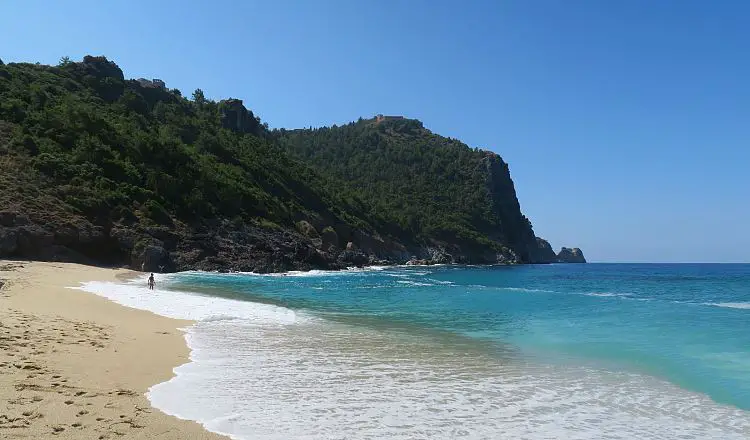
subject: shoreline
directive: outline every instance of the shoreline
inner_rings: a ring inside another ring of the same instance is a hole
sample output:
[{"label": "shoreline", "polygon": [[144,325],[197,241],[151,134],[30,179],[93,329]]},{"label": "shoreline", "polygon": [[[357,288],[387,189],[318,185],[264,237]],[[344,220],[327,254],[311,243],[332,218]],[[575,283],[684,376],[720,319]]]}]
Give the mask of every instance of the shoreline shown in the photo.
[{"label": "shoreline", "polygon": [[[706,439],[720,420],[732,423],[723,436],[730,439],[747,432],[746,416],[735,408],[714,400],[707,391],[680,386],[664,377],[636,371],[605,368],[592,362],[539,362],[519,351],[518,363],[511,354],[498,363],[496,342],[485,351],[469,352],[465,343],[446,345],[443,338],[431,345],[432,338],[409,327],[398,329],[391,320],[372,327],[362,319],[336,320],[336,313],[305,319],[308,310],[315,316],[315,309],[293,302],[276,302],[278,308],[288,307],[297,317],[287,325],[281,325],[280,315],[267,314],[275,304],[259,301],[252,290],[271,292],[276,285],[295,291],[306,290],[304,298],[319,297],[312,289],[327,288],[332,296],[338,290],[359,305],[355,287],[403,287],[404,278],[373,274],[377,280],[356,276],[343,283],[343,277],[326,278],[324,273],[312,274],[315,278],[309,282],[268,278],[262,280],[200,272],[180,280],[158,296],[140,295],[138,284],[122,291],[106,291],[106,285],[93,283],[86,289],[125,304],[177,318],[196,319],[187,334],[192,362],[176,369],[176,378],[154,387],[148,398],[170,414],[198,421],[211,429],[244,438],[296,438],[315,426],[310,438],[332,438],[324,432],[348,432],[347,438],[369,437],[363,430],[372,429],[384,437],[401,437],[436,428],[434,438],[451,438],[451,432],[439,430],[439,425],[447,420],[489,438],[495,432],[512,432],[519,437],[564,437],[565,433],[589,432],[591,417],[602,416],[602,426],[609,432],[628,432],[622,438],[667,438],[688,419],[694,422],[685,432]],[[499,413],[487,417],[450,419],[455,412],[470,409],[471,414],[486,414],[476,402],[489,402],[503,395],[532,411],[542,408],[537,431],[529,431],[522,418],[518,424]],[[234,290],[250,294],[243,301],[190,289],[204,284],[207,290]],[[544,423],[551,407],[575,421],[559,432],[559,423]],[[621,299],[595,288],[589,301],[619,304]],[[536,390],[555,390],[546,410],[538,405]],[[431,271],[415,270],[409,280],[430,282]],[[627,406],[616,399],[604,403],[594,396],[627,396]],[[485,281],[470,279],[480,290],[492,285],[492,272]],[[349,422],[362,413],[361,408],[368,408],[357,429]],[[474,362],[476,375],[466,373],[467,361]],[[433,407],[428,411],[420,403],[435,398]],[[512,295],[516,298],[535,298],[524,292]],[[652,411],[665,418],[657,424],[659,417],[644,416]],[[172,293],[186,293],[176,304]],[[701,416],[693,419],[695,407],[701,408]],[[580,293],[577,289],[546,293]],[[376,297],[368,292],[359,291],[363,297]],[[389,301],[400,299],[389,292]],[[434,410],[442,416],[433,420]],[[404,417],[409,409],[413,410],[412,416]],[[404,423],[393,423],[402,416]],[[415,282],[411,286],[429,286]],[[419,421],[408,425],[407,419]]]},{"label": "shoreline", "polygon": [[121,305],[102,297],[73,289],[84,282],[96,281],[121,282],[136,276],[137,272],[125,269],[104,268],[65,263],[0,260],[0,367],[0,438],[34,439],[55,438],[104,440],[117,438],[218,440],[229,438],[209,431],[197,423],[168,415],[151,406],[146,394],[151,387],[174,377],[174,368],[189,362],[190,351],[180,328],[190,325],[191,321],[173,319]]},{"label": "shoreline", "polygon": [[[379,270],[393,268],[418,268],[441,267],[456,267],[460,268],[471,267],[489,268],[506,267],[541,266],[566,265],[577,266],[589,264],[630,264],[628,263],[594,263],[586,262],[580,263],[562,262],[558,261],[556,262],[532,263],[479,263],[475,264],[467,263],[436,263],[414,264],[402,263],[384,264],[370,264],[359,266],[350,266],[345,268],[327,269],[323,269],[313,268],[301,270],[296,269],[283,271],[261,272],[251,272],[231,269],[213,270],[191,269],[180,270],[171,272],[161,272],[160,275],[166,275],[178,273],[195,272],[206,273],[229,274],[245,274],[261,276],[282,276],[289,274],[319,272],[329,272],[333,273],[350,271],[373,270]],[[714,263],[717,264],[747,264],[745,263]],[[675,264],[702,264],[700,263],[672,263]],[[662,263],[635,263],[638,264],[664,264]]]}]

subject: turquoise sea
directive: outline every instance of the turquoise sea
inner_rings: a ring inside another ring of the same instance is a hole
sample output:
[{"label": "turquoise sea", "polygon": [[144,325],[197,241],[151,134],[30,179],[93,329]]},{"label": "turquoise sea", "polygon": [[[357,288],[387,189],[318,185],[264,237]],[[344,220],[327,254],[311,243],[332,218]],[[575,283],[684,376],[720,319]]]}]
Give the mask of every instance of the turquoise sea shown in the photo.
[{"label": "turquoise sea", "polygon": [[174,380],[153,387],[148,396],[156,406],[171,414],[201,422],[210,429],[242,439],[374,439],[378,438],[561,439],[750,439],[750,265],[585,264],[494,267],[381,267],[341,272],[315,272],[268,275],[187,272],[157,278],[160,289],[150,296],[139,286],[90,283],[83,288],[119,302],[174,317],[196,319],[187,330],[192,362],[178,368]]}]

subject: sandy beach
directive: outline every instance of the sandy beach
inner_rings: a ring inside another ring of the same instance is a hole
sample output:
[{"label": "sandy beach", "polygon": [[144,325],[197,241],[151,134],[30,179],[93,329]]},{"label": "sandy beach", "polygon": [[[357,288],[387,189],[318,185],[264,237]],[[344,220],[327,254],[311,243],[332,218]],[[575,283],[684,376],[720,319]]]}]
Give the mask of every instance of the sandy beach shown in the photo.
[{"label": "sandy beach", "polygon": [[161,317],[148,312],[126,308],[94,295],[68,288],[84,281],[113,281],[133,276],[133,272],[121,269],[108,269],[61,263],[0,261],[0,370],[0,438],[21,439],[67,438],[72,439],[227,439],[206,431],[196,423],[173,418],[151,407],[144,394],[150,386],[170,379],[173,368],[187,361],[189,352],[179,328],[190,323]]}]

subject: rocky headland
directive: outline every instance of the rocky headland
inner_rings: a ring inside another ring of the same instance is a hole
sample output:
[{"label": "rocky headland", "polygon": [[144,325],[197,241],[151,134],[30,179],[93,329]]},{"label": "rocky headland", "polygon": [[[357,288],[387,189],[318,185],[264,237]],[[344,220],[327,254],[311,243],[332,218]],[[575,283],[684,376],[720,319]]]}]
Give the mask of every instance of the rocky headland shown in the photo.
[{"label": "rocky headland", "polygon": [[459,141],[433,134],[418,120],[392,116],[361,119],[348,125],[294,130],[270,130],[240,99],[209,101],[198,88],[189,100],[160,80],[128,80],[117,65],[103,57],[86,56],[81,62],[62,61],[57,67],[18,62],[0,65],[0,258],[11,258],[121,265],[138,270],[166,272],[188,270],[274,272],[315,269],[334,269],[377,264],[518,264],[586,261],[580,249],[563,248],[557,255],[548,242],[536,236],[529,220],[522,213],[507,163],[494,152],[470,148]]}]

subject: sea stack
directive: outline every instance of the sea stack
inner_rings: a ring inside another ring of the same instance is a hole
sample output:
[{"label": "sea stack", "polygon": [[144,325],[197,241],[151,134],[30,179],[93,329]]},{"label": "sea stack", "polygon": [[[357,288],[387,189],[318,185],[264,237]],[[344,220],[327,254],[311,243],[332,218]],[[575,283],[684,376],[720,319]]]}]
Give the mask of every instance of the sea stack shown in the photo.
[{"label": "sea stack", "polygon": [[562,247],[560,252],[557,254],[557,258],[558,262],[563,263],[586,263],[586,260],[581,249],[577,248],[570,248]]}]

